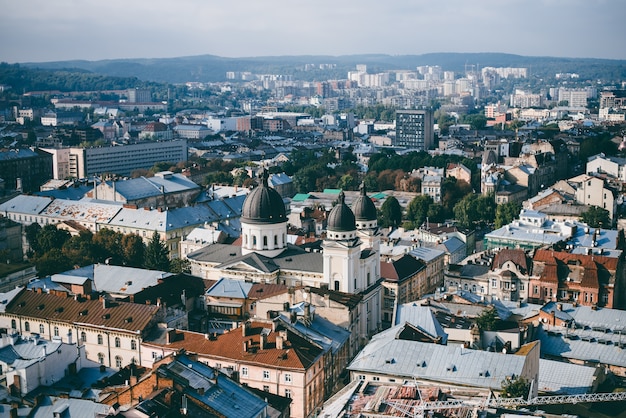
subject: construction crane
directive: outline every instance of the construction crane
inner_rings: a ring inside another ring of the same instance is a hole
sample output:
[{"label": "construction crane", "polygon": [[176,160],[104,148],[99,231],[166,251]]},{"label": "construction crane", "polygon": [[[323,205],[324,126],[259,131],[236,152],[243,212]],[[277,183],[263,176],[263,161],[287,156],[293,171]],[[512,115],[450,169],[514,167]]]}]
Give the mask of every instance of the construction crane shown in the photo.
[{"label": "construction crane", "polygon": [[397,401],[383,401],[388,405],[394,409],[402,413],[407,417],[422,418],[427,411],[441,411],[445,410],[458,409],[463,412],[458,416],[467,417],[465,416],[476,415],[476,411],[491,408],[505,408],[525,406],[533,406],[559,404],[571,404],[584,403],[617,401],[626,400],[626,392],[620,392],[616,393],[603,393],[572,395],[560,395],[535,397],[530,399],[518,398],[496,398],[488,397],[483,399],[469,400],[431,401],[425,402],[415,405],[411,405]]}]

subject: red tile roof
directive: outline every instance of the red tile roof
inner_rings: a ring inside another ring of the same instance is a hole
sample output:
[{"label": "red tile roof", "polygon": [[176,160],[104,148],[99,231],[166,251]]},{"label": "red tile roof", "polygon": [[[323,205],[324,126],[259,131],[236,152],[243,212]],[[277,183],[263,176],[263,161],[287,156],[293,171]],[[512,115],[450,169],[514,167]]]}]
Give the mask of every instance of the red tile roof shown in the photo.
[{"label": "red tile roof", "polygon": [[[282,349],[276,348],[276,338],[279,333],[275,330],[268,333],[264,349],[260,349],[261,332],[265,329],[272,330],[272,324],[257,322],[252,322],[248,327],[247,335],[243,336],[242,328],[240,327],[218,336],[214,339],[209,339],[203,334],[186,331],[177,331],[173,342],[168,344],[146,341],[146,344],[161,346],[176,350],[183,349],[189,352],[241,362],[252,363],[282,368],[299,369],[306,370],[314,364],[322,353],[322,349],[298,336],[289,332]],[[248,350],[244,352],[244,342],[247,342]]]}]

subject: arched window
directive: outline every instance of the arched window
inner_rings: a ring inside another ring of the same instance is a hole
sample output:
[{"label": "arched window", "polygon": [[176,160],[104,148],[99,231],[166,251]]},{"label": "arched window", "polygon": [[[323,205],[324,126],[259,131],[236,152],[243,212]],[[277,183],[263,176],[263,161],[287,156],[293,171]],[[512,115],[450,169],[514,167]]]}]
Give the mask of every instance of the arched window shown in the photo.
[{"label": "arched window", "polygon": [[24,327],[25,331],[29,332],[30,330],[30,326],[28,321],[27,320],[24,324]]},{"label": "arched window", "polygon": [[278,246],[278,236],[276,235],[274,235],[274,246]]},{"label": "arched window", "polygon": [[121,346],[120,338],[119,337],[115,337],[114,343],[116,348],[122,347]]},{"label": "arched window", "polygon": [[268,244],[268,241],[267,236],[263,236],[263,247],[266,248],[267,248]]},{"label": "arched window", "polygon": [[12,319],[11,322],[11,327],[12,329],[16,329],[17,328],[16,324],[16,320],[14,319]]},{"label": "arched window", "polygon": [[337,279],[334,283],[334,289],[335,291],[339,291],[340,289],[340,284],[338,280]]},{"label": "arched window", "polygon": [[134,340],[131,340],[131,348],[132,350],[136,350],[137,347],[136,340],[132,339]]},{"label": "arched window", "polygon": [[103,343],[103,336],[100,334],[98,334],[97,339],[97,343],[100,345],[104,344]]},{"label": "arched window", "polygon": [[244,242],[246,246],[248,243],[248,235],[244,235]]},{"label": "arched window", "polygon": [[54,326],[53,329],[53,335],[57,337],[59,336],[59,330],[58,326]]},{"label": "arched window", "polygon": [[98,362],[99,364],[103,365],[104,363],[104,358],[105,358],[103,353],[99,353],[97,354]]},{"label": "arched window", "polygon": [[256,248],[257,242],[257,237],[255,236],[253,236],[252,239],[253,248]]},{"label": "arched window", "polygon": [[116,356],[115,358],[115,362],[116,368],[121,368],[122,366],[122,358],[120,356]]},{"label": "arched window", "polygon": [[84,331],[82,333],[81,331],[80,338],[81,342],[85,343],[87,341],[86,334]]},{"label": "arched window", "polygon": [[43,324],[40,324],[39,327],[39,332],[40,334],[44,334],[45,330],[45,328]]}]

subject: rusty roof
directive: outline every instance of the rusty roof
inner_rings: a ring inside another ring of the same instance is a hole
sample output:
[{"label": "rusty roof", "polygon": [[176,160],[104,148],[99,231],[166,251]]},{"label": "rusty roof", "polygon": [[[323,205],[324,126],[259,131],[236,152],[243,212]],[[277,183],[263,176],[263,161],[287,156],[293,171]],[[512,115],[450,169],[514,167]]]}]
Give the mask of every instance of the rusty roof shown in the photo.
[{"label": "rusty roof", "polygon": [[144,330],[157,313],[159,307],[152,305],[146,305],[131,303],[109,301],[106,308],[102,300],[76,300],[70,297],[65,297],[25,290],[17,295],[7,306],[5,312],[9,314],[54,321],[64,322],[74,324],[84,324],[90,326],[135,332]]}]

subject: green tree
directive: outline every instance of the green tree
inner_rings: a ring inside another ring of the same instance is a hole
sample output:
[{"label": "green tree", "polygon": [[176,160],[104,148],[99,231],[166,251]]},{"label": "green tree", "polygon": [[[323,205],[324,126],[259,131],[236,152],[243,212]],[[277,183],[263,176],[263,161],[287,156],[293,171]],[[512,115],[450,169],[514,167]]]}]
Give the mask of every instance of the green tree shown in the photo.
[{"label": "green tree", "polygon": [[35,253],[39,253],[40,249],[38,241],[38,237],[42,229],[38,223],[31,223],[24,228],[25,234],[31,251]]},{"label": "green tree", "polygon": [[146,249],[146,246],[140,236],[136,234],[125,234],[121,240],[121,245],[123,260],[124,264],[131,267],[141,267],[143,266]]},{"label": "green tree", "polygon": [[462,226],[468,228],[477,226],[480,223],[488,223],[493,221],[495,216],[495,209],[496,205],[492,196],[484,196],[471,194],[466,196],[455,205],[453,210],[456,221]]},{"label": "green tree", "polygon": [[44,226],[40,232],[37,237],[37,245],[39,250],[40,256],[48,252],[53,249],[61,251],[61,249],[67,240],[68,241],[70,238],[70,234],[68,231],[62,230],[57,229],[56,225],[49,224]]},{"label": "green tree", "polygon": [[107,228],[103,228],[96,233],[93,238],[93,241],[96,247],[95,252],[95,259],[99,262],[104,262],[110,259],[110,264],[121,265],[123,260],[122,249],[122,245],[121,245],[123,234],[120,233]]},{"label": "green tree", "polygon": [[72,265],[83,266],[91,264],[95,262],[95,246],[93,243],[93,234],[89,230],[79,232],[79,235],[73,236],[63,245],[62,251]]},{"label": "green tree", "polygon": [[509,379],[505,379],[501,384],[502,388],[502,397],[507,398],[520,398],[527,399],[530,389],[530,383],[524,376],[519,376],[514,378]]},{"label": "green tree", "polygon": [[480,130],[485,128],[487,122],[487,118],[482,114],[472,114],[470,115],[466,115],[464,119],[464,123],[470,124],[471,128],[475,130]]},{"label": "green tree", "polygon": [[413,223],[414,227],[418,228],[423,224],[428,214],[429,207],[434,203],[431,197],[426,195],[417,195],[407,206],[407,214],[406,216],[407,220]]},{"label": "green tree", "polygon": [[42,277],[62,272],[71,269],[73,265],[71,261],[65,256],[60,248],[52,248],[36,259],[35,263],[39,276]]},{"label": "green tree", "polygon": [[612,224],[610,219],[609,212],[605,209],[601,208],[597,206],[593,206],[581,215],[581,221],[594,228],[610,228]]},{"label": "green tree", "polygon": [[187,259],[180,258],[176,258],[170,261],[170,273],[182,274],[181,273],[191,274],[191,262]]},{"label": "green tree", "polygon": [[521,208],[521,204],[517,202],[506,202],[508,203],[501,204],[496,207],[495,228],[499,228],[512,222],[519,215]]},{"label": "green tree", "polygon": [[161,241],[159,233],[154,230],[153,236],[146,247],[144,263],[144,268],[154,270],[165,271],[169,271],[170,266],[169,253],[165,243]]},{"label": "green tree", "polygon": [[344,190],[355,190],[358,186],[358,179],[349,174],[346,174],[340,177],[338,184],[337,182],[337,188]]},{"label": "green tree", "polygon": [[497,312],[493,306],[489,306],[487,309],[483,310],[483,312],[476,318],[475,322],[479,327],[481,331],[491,331],[495,330],[495,327],[498,319]]},{"label": "green tree", "polygon": [[379,226],[383,227],[387,227],[392,226],[397,227],[400,223],[402,219],[402,209],[398,201],[394,196],[389,196],[391,197],[387,197],[381,206],[380,212],[380,216],[378,222]]}]

